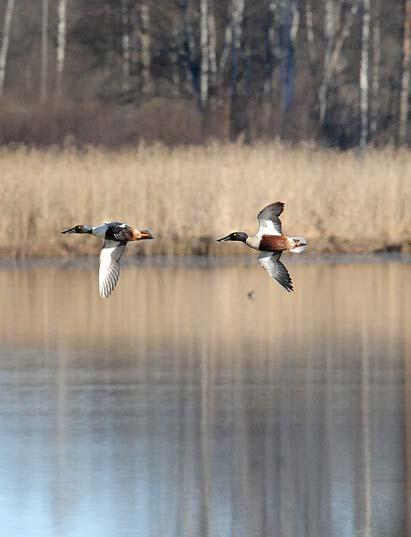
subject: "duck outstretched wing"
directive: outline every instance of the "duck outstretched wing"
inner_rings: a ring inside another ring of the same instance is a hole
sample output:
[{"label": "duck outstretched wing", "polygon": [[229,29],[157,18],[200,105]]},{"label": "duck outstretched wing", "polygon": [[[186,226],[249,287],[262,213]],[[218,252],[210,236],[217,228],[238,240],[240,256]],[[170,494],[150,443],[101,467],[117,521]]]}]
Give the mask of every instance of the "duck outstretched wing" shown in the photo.
[{"label": "duck outstretched wing", "polygon": [[293,291],[293,286],[292,281],[287,269],[281,261],[280,262],[281,253],[261,252],[258,258],[258,260],[262,267],[267,271],[271,278],[277,281],[281,285],[289,292]]},{"label": "duck outstretched wing", "polygon": [[282,226],[280,221],[279,216],[282,212],[284,208],[284,203],[280,202],[276,202],[269,205],[260,211],[258,215],[259,229],[256,236],[261,236],[265,234],[272,235],[282,235]]},{"label": "duck outstretched wing", "polygon": [[125,251],[126,247],[127,241],[118,241],[106,240],[101,251],[100,256],[99,281],[99,289],[101,298],[108,298],[114,289],[118,281],[120,273],[120,260]]}]

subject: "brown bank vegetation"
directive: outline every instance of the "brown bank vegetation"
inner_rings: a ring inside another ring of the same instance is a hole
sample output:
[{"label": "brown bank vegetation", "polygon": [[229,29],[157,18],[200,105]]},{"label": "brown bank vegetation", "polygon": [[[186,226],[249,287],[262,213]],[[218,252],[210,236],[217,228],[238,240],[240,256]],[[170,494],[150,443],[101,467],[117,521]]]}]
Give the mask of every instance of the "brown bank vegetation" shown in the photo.
[{"label": "brown bank vegetation", "polygon": [[0,229],[0,257],[65,256],[96,254],[100,243],[87,237],[61,235],[60,231],[66,227],[81,223],[97,224],[107,219],[123,220],[137,226],[151,226],[157,240],[138,245],[130,251],[147,255],[221,254],[226,255],[244,253],[243,245],[215,243],[215,239],[234,230],[254,231],[256,227],[256,213],[266,204],[280,199],[287,204],[283,217],[284,232],[309,238],[311,252],[368,252],[384,249],[410,250],[411,241],[411,153],[407,151],[370,151],[364,154],[320,150],[310,147],[291,148],[272,144],[255,146],[223,145],[169,149],[162,146],[142,147],[113,152],[98,149],[53,151],[3,148],[0,152],[2,225]]}]

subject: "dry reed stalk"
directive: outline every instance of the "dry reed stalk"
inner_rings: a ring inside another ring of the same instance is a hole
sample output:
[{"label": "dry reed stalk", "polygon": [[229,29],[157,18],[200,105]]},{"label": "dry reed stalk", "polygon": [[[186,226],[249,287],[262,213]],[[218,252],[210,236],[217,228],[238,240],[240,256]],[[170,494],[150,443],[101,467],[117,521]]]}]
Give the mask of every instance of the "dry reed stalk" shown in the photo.
[{"label": "dry reed stalk", "polygon": [[214,243],[214,239],[235,230],[255,231],[257,225],[255,215],[266,204],[280,199],[287,204],[283,217],[284,233],[305,235],[311,241],[311,251],[368,251],[394,244],[410,245],[411,236],[411,179],[411,152],[390,150],[370,151],[360,157],[352,152],[341,153],[304,147],[294,149],[275,145],[259,145],[252,147],[236,145],[212,145],[205,147],[189,147],[170,150],[162,146],[142,147],[132,150],[109,152],[94,148],[81,152],[73,150],[49,151],[3,148],[0,152],[2,219],[3,224],[0,230],[0,256],[43,256],[88,254],[97,252],[98,242],[86,237],[62,237],[59,232],[66,227],[81,223],[97,224],[107,219],[118,219],[139,226],[151,226],[158,240],[136,247],[135,251],[151,254],[212,253],[229,255],[246,251],[238,245],[222,246]]}]

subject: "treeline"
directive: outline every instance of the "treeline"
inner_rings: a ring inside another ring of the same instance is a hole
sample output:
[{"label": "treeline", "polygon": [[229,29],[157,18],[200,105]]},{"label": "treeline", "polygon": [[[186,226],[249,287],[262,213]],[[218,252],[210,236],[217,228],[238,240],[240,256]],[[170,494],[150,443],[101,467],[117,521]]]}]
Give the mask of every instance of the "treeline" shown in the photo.
[{"label": "treeline", "polygon": [[3,0],[0,5],[0,144],[23,143],[38,145],[95,143],[109,146],[159,141],[169,144],[201,143],[207,139],[252,141],[278,139],[294,142],[306,140],[342,148],[409,144],[409,120],[411,16],[411,0],[385,2],[378,0]]}]

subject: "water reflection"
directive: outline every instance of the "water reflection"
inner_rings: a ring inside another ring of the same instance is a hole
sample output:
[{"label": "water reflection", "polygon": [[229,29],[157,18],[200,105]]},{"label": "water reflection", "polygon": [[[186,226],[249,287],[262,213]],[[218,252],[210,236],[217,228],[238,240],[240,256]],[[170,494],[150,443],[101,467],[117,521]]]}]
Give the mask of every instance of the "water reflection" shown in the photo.
[{"label": "water reflection", "polygon": [[[409,468],[410,350],[408,315],[411,304],[411,274],[409,264],[312,264],[291,266],[297,291],[290,296],[272,283],[258,266],[162,267],[125,266],[119,286],[108,302],[99,301],[95,267],[62,268],[50,266],[16,270],[0,269],[0,356],[2,367],[0,379],[0,528],[2,536],[130,537],[251,537],[356,537],[388,537],[406,535],[410,489]],[[246,295],[252,287],[257,297],[251,302]]]}]

